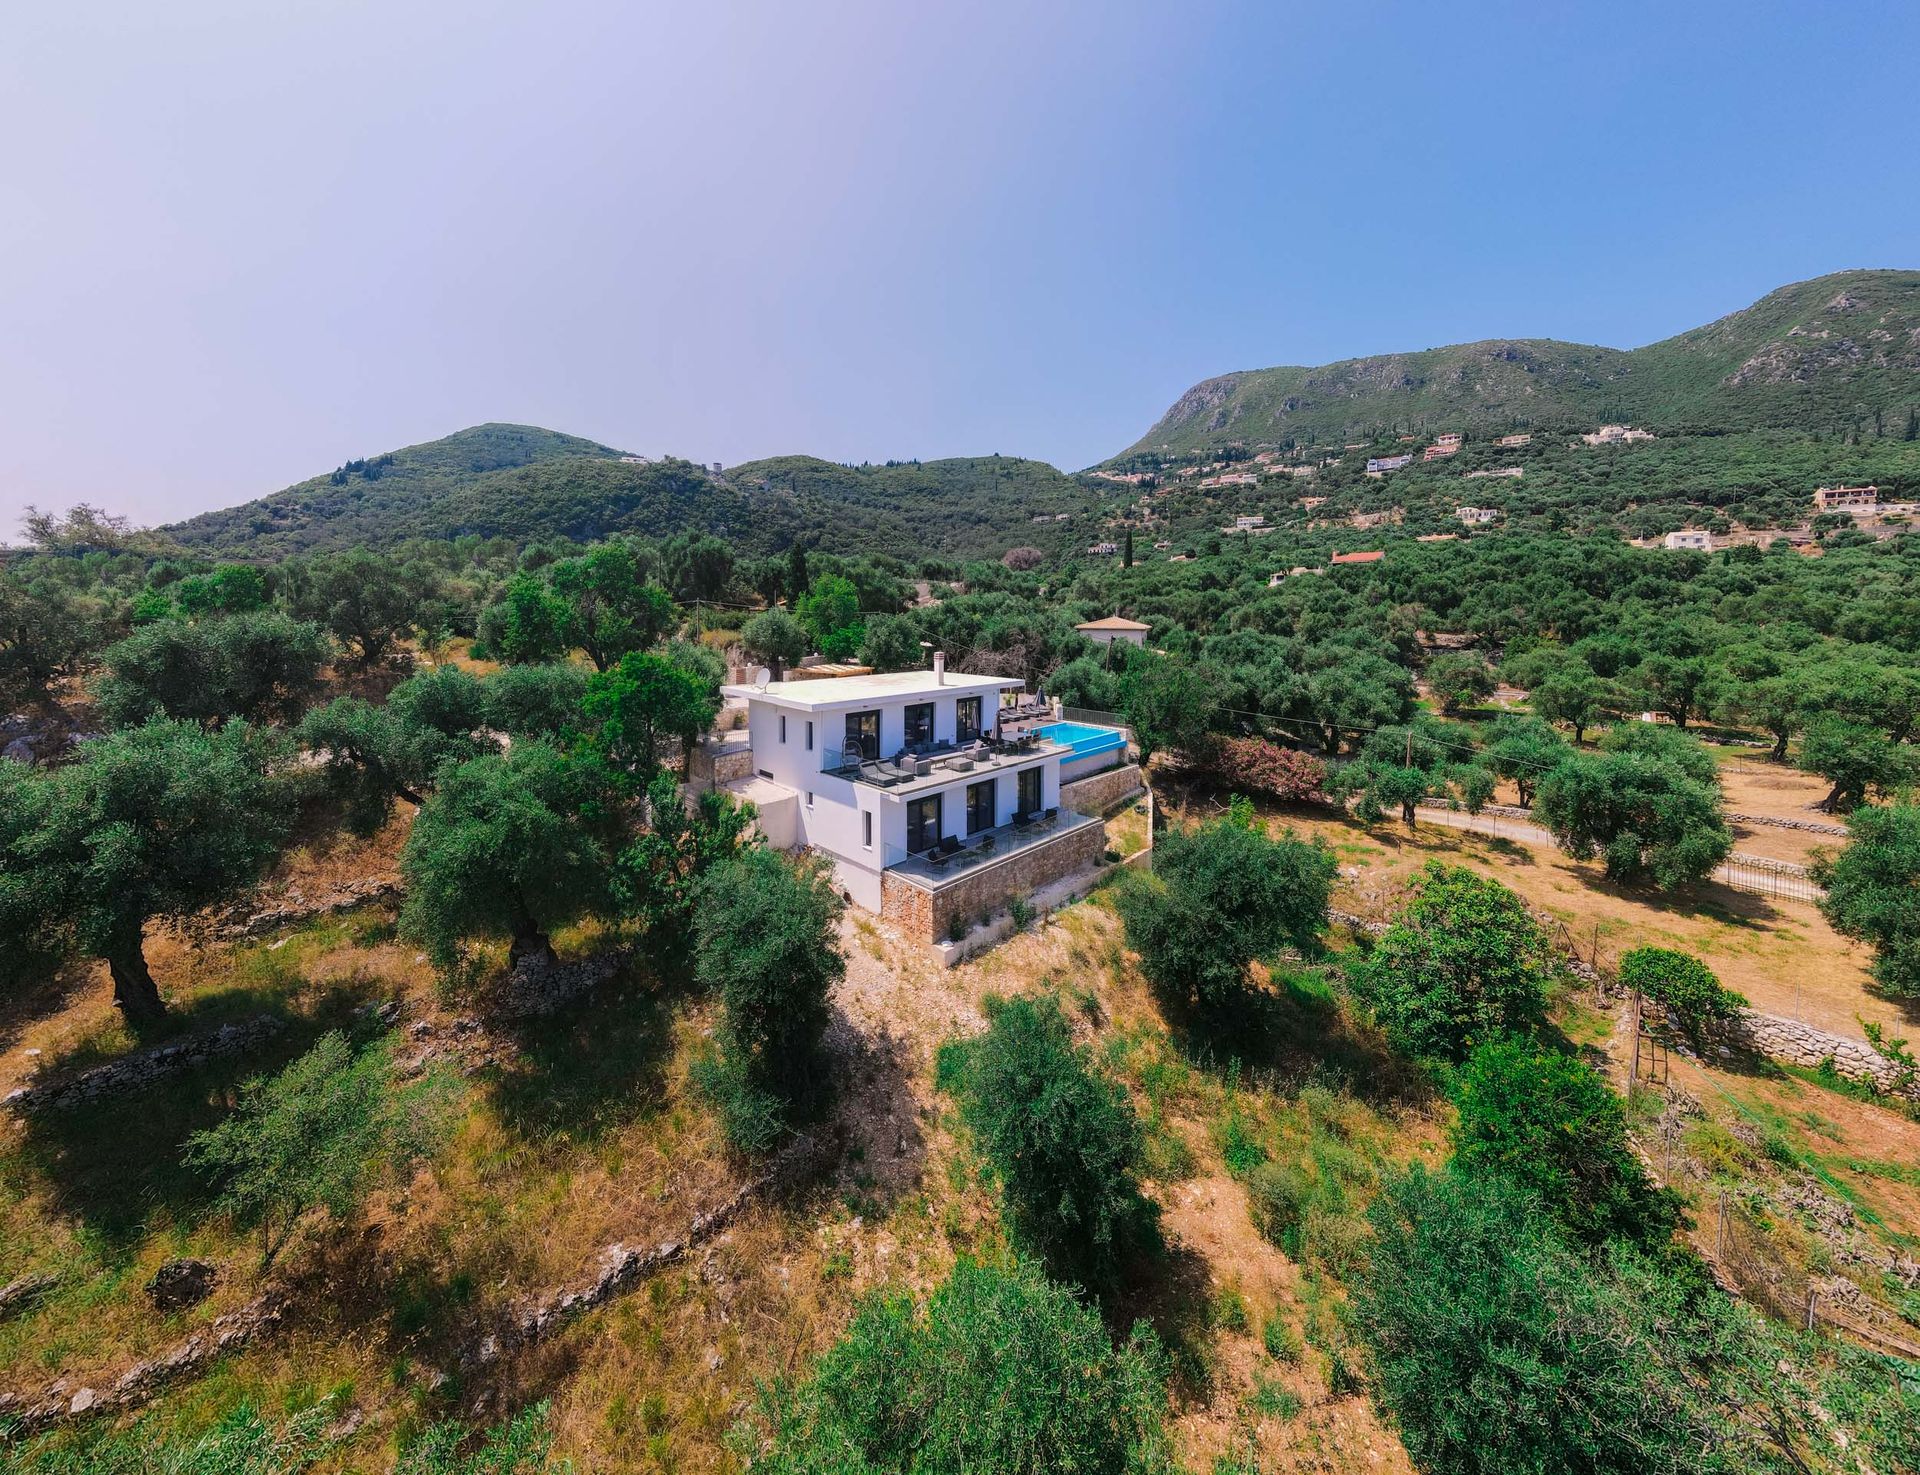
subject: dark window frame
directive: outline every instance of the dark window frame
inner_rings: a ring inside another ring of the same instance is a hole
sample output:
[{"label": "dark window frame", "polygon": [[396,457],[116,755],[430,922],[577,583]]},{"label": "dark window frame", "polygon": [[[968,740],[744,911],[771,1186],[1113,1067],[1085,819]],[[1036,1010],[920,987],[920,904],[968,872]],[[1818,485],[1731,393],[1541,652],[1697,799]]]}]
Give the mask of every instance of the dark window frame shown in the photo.
[{"label": "dark window frame", "polygon": [[907,849],[910,854],[919,854],[929,850],[942,838],[943,794],[933,793],[909,800],[907,806]]},{"label": "dark window frame", "polygon": [[[997,781],[992,777],[968,785],[966,792],[967,814],[967,834],[972,835],[995,827],[997,808]],[[983,798],[985,804],[983,822],[977,806]]]},{"label": "dark window frame", "polygon": [[[934,743],[937,729],[937,715],[935,702],[908,704],[903,710],[904,741],[907,746]],[[923,722],[925,729],[916,735],[916,726]]]}]

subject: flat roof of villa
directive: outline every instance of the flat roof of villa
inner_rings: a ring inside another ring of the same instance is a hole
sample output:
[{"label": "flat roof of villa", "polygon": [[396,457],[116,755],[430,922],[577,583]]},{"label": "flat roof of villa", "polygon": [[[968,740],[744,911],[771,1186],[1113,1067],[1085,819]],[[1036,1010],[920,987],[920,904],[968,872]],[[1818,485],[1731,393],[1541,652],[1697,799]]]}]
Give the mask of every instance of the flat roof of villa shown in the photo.
[{"label": "flat roof of villa", "polygon": [[766,700],[797,709],[818,709],[870,703],[902,698],[950,693],[965,695],[1024,687],[1021,679],[947,671],[943,678],[928,668],[920,670],[807,680],[770,682],[763,686],[733,685],[722,688],[724,695],[751,700]]}]

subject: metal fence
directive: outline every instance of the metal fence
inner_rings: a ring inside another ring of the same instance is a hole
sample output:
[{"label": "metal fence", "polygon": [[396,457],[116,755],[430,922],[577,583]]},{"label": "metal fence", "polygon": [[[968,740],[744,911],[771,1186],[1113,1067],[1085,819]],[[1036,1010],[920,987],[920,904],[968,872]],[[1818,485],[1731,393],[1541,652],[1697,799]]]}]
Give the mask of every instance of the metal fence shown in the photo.
[{"label": "metal fence", "polygon": [[1713,872],[1713,879],[1734,889],[1771,898],[1817,903],[1825,893],[1810,877],[1805,867],[1791,862],[1734,852]]}]

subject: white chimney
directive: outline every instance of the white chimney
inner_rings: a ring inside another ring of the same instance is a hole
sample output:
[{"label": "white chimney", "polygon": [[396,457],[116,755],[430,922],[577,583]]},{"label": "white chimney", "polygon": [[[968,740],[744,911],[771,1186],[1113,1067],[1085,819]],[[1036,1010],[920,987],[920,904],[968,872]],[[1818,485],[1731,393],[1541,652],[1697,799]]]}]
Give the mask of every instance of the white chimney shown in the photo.
[{"label": "white chimney", "polygon": [[935,651],[933,657],[933,670],[936,680],[936,684],[944,685],[946,657],[944,651]]}]

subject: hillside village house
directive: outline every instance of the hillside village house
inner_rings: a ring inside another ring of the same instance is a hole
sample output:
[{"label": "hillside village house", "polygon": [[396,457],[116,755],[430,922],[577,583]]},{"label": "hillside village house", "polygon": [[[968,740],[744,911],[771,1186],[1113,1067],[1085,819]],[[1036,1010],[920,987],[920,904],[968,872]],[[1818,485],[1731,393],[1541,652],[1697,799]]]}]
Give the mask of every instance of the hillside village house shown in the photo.
[{"label": "hillside village house", "polygon": [[1875,484],[1862,487],[1841,486],[1835,487],[1823,487],[1816,489],[1813,498],[1815,508],[1822,511],[1866,508],[1871,509],[1876,508],[1878,503],[1878,489]]},{"label": "hillside village house", "polygon": [[[726,787],[757,806],[760,830],[773,847],[811,849],[830,861],[837,886],[851,902],[880,914],[917,940],[934,944],[1012,899],[1052,887],[1098,865],[1105,848],[1105,824],[1062,803],[1062,784],[1127,766],[1127,737],[1122,729],[1056,721],[1051,706],[1023,699],[1018,679],[948,672],[938,654],[931,669],[800,682],[780,681],[724,687],[723,695],[746,706],[746,775]],[[1100,807],[1115,798],[1103,783],[1094,796]],[[1137,788],[1137,770],[1128,770],[1121,786]]]},{"label": "hillside village house", "polygon": [[1076,626],[1077,631],[1089,641],[1105,646],[1115,643],[1127,643],[1137,646],[1143,646],[1150,625],[1115,615],[1081,623]]},{"label": "hillside village house", "polygon": [[1653,433],[1644,430],[1617,424],[1602,425],[1594,432],[1581,434],[1580,440],[1590,446],[1622,444],[1655,439]]},{"label": "hillside village house", "polygon": [[1498,447],[1507,448],[1525,447],[1531,443],[1531,433],[1515,433],[1499,437],[1495,443]]},{"label": "hillside village house", "polygon": [[1434,443],[1425,448],[1422,454],[1423,463],[1455,455],[1462,447],[1462,436],[1457,433],[1448,433],[1438,437]]},{"label": "hillside village house", "polygon": [[1713,546],[1712,534],[1705,530],[1691,529],[1667,533],[1663,541],[1664,548],[1671,550],[1681,549],[1703,551],[1711,551]]},{"label": "hillside village house", "polygon": [[1377,476],[1384,473],[1403,468],[1412,462],[1413,457],[1410,453],[1394,456],[1370,458],[1365,468],[1368,475]]},{"label": "hillside village house", "polygon": [[1497,522],[1502,514],[1498,509],[1467,506],[1456,507],[1455,515],[1465,525],[1472,526],[1487,525]]}]

